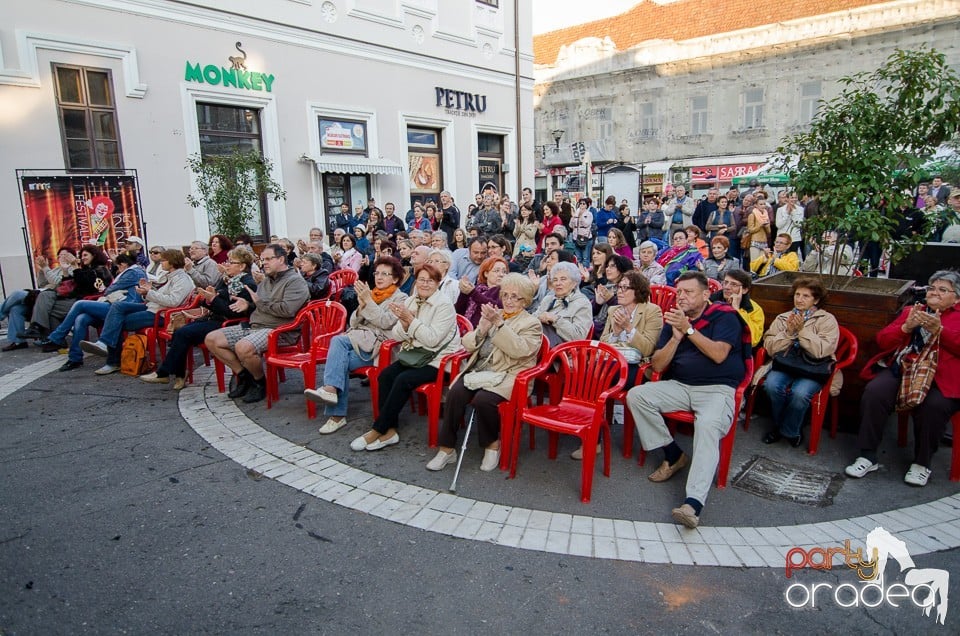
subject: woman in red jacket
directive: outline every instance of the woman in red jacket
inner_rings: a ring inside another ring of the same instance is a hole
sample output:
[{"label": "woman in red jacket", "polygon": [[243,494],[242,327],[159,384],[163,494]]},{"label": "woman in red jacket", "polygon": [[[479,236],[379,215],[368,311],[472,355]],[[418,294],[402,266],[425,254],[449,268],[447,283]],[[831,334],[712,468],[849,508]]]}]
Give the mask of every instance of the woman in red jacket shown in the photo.
[{"label": "woman in red jacket", "polygon": [[903,480],[909,485],[924,486],[929,481],[931,460],[948,421],[960,408],[960,313],[957,309],[960,273],[942,269],[931,276],[926,295],[926,305],[918,304],[905,308],[896,320],[877,334],[878,345],[891,356],[883,357],[890,362],[866,385],[861,401],[861,420],[859,434],[860,456],[844,470],[849,477],[859,478],[878,469],[877,453],[888,418],[895,408],[900,382],[900,360],[906,354],[919,351],[933,337],[939,334],[939,358],[932,385],[925,399],[911,411],[914,423],[915,453],[914,460]]}]

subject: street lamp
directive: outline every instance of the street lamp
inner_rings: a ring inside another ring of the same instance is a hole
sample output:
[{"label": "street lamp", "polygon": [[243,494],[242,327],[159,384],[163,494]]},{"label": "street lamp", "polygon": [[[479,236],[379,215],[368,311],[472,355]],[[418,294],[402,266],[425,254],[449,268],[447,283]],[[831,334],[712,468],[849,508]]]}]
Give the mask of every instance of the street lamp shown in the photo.
[{"label": "street lamp", "polygon": [[556,129],[552,131],[552,135],[555,141],[555,145],[556,149],[559,149],[559,144],[561,139],[565,132],[563,129]]}]

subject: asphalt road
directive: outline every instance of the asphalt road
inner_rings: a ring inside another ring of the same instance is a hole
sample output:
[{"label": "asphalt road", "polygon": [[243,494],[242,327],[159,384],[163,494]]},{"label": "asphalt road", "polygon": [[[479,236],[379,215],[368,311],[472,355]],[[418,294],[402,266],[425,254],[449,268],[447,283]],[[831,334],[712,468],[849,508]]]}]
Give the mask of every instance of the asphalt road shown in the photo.
[{"label": "asphalt road", "polygon": [[[124,377],[96,378],[89,367],[78,372],[49,375],[25,386],[0,403],[0,634],[217,634],[414,633],[437,634],[514,633],[777,633],[922,634],[960,633],[960,609],[948,614],[945,627],[911,607],[842,608],[823,596],[815,608],[791,609],[783,599],[788,583],[782,569],[659,565],[568,556],[502,547],[418,530],[318,500],[269,479],[253,476],[211,448],[183,422],[171,393]],[[960,573],[957,549],[916,557],[917,565]],[[793,576],[803,584],[851,582],[849,570],[836,568],[830,572],[805,571]],[[17,368],[42,359],[32,351],[2,355],[0,374],[17,373]],[[289,426],[290,439],[311,437],[316,425],[301,416],[273,426]],[[766,501],[752,498],[743,509],[743,516],[761,516]],[[960,600],[956,575],[949,585],[950,595]],[[303,402],[291,400],[289,414],[301,412]],[[724,518],[738,514],[725,505]],[[266,415],[260,406],[250,416]]]}]

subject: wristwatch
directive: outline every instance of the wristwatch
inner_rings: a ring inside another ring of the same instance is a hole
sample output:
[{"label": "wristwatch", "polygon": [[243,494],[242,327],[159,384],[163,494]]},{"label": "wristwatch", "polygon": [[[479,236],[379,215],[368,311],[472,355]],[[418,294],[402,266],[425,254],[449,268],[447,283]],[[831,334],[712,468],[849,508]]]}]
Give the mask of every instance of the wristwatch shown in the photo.
[{"label": "wristwatch", "polygon": [[685,332],[688,337],[694,334],[695,332],[695,330],[691,325]]}]

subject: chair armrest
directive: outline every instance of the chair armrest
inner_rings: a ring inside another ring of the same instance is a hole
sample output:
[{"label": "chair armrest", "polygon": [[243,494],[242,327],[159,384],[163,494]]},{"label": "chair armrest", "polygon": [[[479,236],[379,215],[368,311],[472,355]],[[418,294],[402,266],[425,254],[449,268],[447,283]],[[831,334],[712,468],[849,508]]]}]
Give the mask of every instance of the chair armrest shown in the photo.
[{"label": "chair armrest", "polygon": [[400,346],[400,340],[385,340],[381,345],[380,353],[378,359],[378,370],[381,371],[391,364],[392,360],[392,356],[394,349]]},{"label": "chair armrest", "polygon": [[532,381],[549,370],[552,367],[553,357],[550,355],[544,363],[518,372],[515,378],[514,391],[523,391],[517,395],[529,395],[530,391],[529,386]]},{"label": "chair armrest", "polygon": [[450,364],[450,375],[451,379],[456,377],[460,373],[460,369],[464,361],[469,359],[470,353],[463,349],[446,355],[441,360],[441,369],[445,370],[448,363]]},{"label": "chair armrest", "polygon": [[268,334],[268,345],[267,354],[276,354],[280,335],[284,333],[290,332],[302,327],[304,322],[310,323],[310,318],[309,314],[303,313],[296,317],[293,321],[279,326],[271,330]]}]

